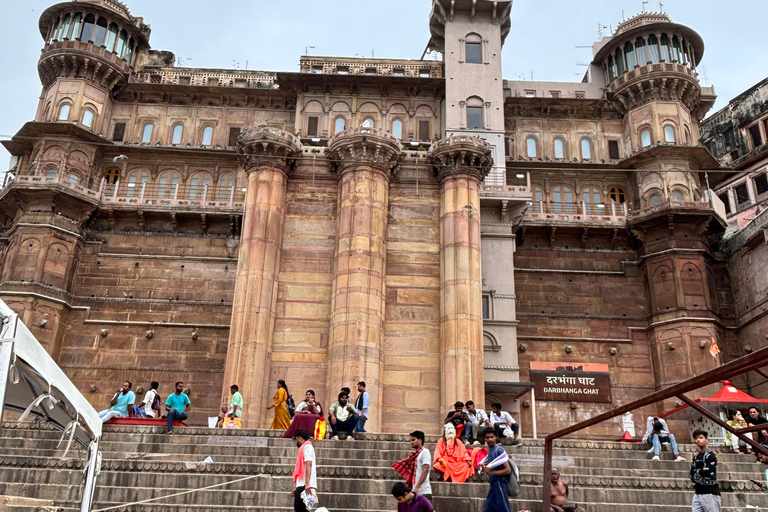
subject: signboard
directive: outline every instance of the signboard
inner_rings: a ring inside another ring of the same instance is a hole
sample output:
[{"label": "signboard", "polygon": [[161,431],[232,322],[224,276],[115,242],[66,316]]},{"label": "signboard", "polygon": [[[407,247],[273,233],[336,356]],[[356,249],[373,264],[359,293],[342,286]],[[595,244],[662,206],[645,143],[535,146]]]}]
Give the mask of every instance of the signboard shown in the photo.
[{"label": "signboard", "polygon": [[606,402],[611,402],[611,396],[609,368],[607,364],[562,362],[532,362],[530,364],[530,377],[535,386],[535,394],[537,399],[551,401]]}]

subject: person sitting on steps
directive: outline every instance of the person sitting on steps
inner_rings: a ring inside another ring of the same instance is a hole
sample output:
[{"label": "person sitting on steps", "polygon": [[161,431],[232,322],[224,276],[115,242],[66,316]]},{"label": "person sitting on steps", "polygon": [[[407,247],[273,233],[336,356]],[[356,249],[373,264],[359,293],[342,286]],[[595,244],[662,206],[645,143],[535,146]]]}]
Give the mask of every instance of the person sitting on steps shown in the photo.
[{"label": "person sitting on steps", "polygon": [[338,396],[338,401],[330,407],[329,420],[333,434],[332,439],[337,440],[339,439],[338,435],[340,430],[347,434],[347,440],[352,441],[353,439],[352,434],[354,429],[357,425],[358,415],[356,410],[352,405],[348,403],[349,395],[341,391]]},{"label": "person sitting on steps", "polygon": [[660,460],[659,455],[662,443],[670,443],[675,457],[675,461],[682,462],[687,461],[680,456],[674,435],[670,433],[666,421],[655,416],[650,416],[647,420],[647,428],[642,442],[651,444],[653,446],[647,451],[655,453],[651,460],[657,461]]},{"label": "person sitting on steps", "polygon": [[552,512],[585,512],[585,509],[568,505],[568,495],[569,491],[567,482],[560,480],[560,471],[556,468],[552,468],[551,475],[551,496],[550,501]]}]

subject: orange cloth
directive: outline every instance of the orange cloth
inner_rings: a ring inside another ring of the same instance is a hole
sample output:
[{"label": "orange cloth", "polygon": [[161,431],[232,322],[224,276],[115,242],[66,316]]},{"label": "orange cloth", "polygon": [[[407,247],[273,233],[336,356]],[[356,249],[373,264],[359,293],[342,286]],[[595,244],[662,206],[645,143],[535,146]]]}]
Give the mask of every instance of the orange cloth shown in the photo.
[{"label": "orange cloth", "polygon": [[290,416],[287,407],[287,402],[288,396],[286,391],[281,387],[274,396],[275,416],[271,424],[270,429],[274,429],[287,430],[290,426]]},{"label": "orange cloth", "polygon": [[305,446],[309,443],[309,441],[305,441],[300,448],[298,454],[292,476],[294,484],[294,489],[296,483],[299,479],[303,479],[305,475],[305,457],[304,450]]},{"label": "orange cloth", "polygon": [[453,439],[447,442],[442,436],[438,442],[435,452],[434,459],[434,469],[439,472],[443,473],[444,481],[450,478],[453,483],[462,483],[472,476],[474,470],[471,464],[471,458],[464,445],[458,439]]}]

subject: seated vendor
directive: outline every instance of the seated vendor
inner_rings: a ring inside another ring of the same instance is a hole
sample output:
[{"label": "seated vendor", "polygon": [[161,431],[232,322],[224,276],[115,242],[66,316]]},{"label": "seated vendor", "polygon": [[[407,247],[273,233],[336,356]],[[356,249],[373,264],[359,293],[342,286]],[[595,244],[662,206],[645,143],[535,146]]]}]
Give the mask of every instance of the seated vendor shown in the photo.
[{"label": "seated vendor", "polygon": [[434,469],[442,474],[445,481],[449,480],[455,483],[464,483],[473,473],[473,468],[472,457],[462,442],[457,437],[455,428],[451,422],[444,425],[444,434],[439,440],[435,449],[434,460]]},{"label": "seated vendor", "polygon": [[314,390],[309,389],[305,395],[305,399],[296,406],[295,413],[298,414],[313,414],[322,415],[322,407],[320,402],[316,401],[315,396]]}]

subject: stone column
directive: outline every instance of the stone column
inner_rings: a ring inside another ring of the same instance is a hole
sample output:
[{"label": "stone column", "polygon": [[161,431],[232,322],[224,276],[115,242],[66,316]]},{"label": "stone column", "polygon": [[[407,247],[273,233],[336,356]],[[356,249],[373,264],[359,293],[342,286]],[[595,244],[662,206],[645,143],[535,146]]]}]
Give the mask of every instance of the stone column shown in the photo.
[{"label": "stone column", "polygon": [[493,166],[491,147],[482,139],[468,136],[454,136],[434,143],[430,151],[430,156],[440,183],[440,301],[442,410],[459,400],[464,401],[471,399],[482,406],[484,402],[484,360],[482,336],[482,285],[479,186]]},{"label": "stone column", "polygon": [[284,225],[286,188],[288,175],[295,160],[301,153],[301,143],[294,135],[279,129],[259,126],[255,131],[243,134],[238,142],[238,150],[242,155],[241,160],[248,177],[229,340],[222,393],[225,400],[229,400],[231,384],[237,384],[244,399],[243,424],[250,428],[266,427],[265,407],[271,403],[270,368],[275,319],[280,258]]},{"label": "stone column", "polygon": [[328,381],[326,403],[334,402],[341,386],[351,387],[354,399],[356,382],[364,380],[372,403],[366,430],[374,432],[380,430],[382,407],[382,347],[385,300],[386,241],[387,229],[389,180],[399,161],[401,150],[400,141],[389,134],[377,129],[361,127],[340,132],[330,141],[328,156],[339,177],[339,202],[331,320],[328,353]]}]

